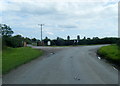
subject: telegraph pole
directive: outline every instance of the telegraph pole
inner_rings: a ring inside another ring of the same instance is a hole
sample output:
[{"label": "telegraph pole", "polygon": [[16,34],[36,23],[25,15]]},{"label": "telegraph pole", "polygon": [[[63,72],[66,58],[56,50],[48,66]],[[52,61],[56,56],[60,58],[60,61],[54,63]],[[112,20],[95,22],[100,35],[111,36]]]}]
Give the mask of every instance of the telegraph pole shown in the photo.
[{"label": "telegraph pole", "polygon": [[41,43],[43,46],[42,37],[42,28],[44,24],[39,24],[37,25],[41,26]]}]

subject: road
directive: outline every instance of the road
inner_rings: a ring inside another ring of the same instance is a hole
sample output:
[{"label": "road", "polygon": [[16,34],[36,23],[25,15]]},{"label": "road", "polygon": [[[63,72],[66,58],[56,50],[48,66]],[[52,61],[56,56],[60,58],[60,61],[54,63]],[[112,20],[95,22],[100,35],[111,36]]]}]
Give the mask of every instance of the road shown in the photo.
[{"label": "road", "polygon": [[[53,54],[52,48],[48,47],[44,48],[45,47],[33,47],[36,48],[41,49],[41,48],[46,49],[48,48],[49,52],[50,50],[49,54],[39,58],[29,63],[25,64],[18,68],[3,76],[3,84],[117,84],[118,82],[118,71],[112,67],[109,63],[107,63],[103,60],[99,59],[95,53],[98,48],[102,46],[103,45],[98,45],[94,46],[87,46],[71,47],[61,48],[59,51],[55,52],[56,51],[55,49]],[[61,47],[54,47],[54,49],[57,48],[59,49]]]}]

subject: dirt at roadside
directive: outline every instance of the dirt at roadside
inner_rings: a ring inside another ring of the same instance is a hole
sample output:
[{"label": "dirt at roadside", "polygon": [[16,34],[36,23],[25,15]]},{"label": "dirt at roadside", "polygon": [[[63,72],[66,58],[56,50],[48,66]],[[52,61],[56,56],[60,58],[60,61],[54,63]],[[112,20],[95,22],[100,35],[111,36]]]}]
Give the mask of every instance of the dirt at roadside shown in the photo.
[{"label": "dirt at roadside", "polygon": [[44,51],[44,55],[40,58],[46,58],[57,53],[58,52],[64,49],[67,49],[69,47],[42,47],[36,46],[32,46],[32,48],[39,49],[39,50],[43,50]]},{"label": "dirt at roadside", "polygon": [[43,48],[39,50],[43,50],[44,52],[44,56],[48,56],[54,54],[55,54],[63,49],[64,48]]}]

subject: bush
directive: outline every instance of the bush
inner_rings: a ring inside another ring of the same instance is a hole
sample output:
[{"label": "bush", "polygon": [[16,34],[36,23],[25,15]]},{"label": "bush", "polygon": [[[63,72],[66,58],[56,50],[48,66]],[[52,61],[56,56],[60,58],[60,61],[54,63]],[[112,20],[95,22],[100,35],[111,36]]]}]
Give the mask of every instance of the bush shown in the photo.
[{"label": "bush", "polygon": [[120,37],[117,42],[117,44],[119,47],[120,49]]},{"label": "bush", "polygon": [[5,47],[6,46],[15,48],[19,47],[23,47],[23,41],[22,37],[21,37],[17,35],[18,36],[11,37],[7,36],[3,36],[2,44],[3,50]]}]

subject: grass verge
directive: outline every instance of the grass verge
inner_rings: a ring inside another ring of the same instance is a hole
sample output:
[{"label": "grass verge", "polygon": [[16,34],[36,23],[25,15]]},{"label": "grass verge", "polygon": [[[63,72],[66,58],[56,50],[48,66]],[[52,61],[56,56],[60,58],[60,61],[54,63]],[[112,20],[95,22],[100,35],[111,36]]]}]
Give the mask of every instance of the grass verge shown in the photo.
[{"label": "grass verge", "polygon": [[[96,46],[96,45],[100,45],[100,44],[89,44],[89,45],[68,45],[68,46],[45,46],[45,47],[79,47],[79,46],[94,46],[95,45]],[[102,45],[102,44],[101,44]]]},{"label": "grass verge", "polygon": [[0,76],[2,73],[2,51],[0,49]]},{"label": "grass verge", "polygon": [[43,51],[39,50],[33,49],[29,47],[14,48],[10,48],[8,47],[7,49],[3,50],[2,55],[2,74],[4,74],[17,67],[34,59],[42,55],[43,53]]},{"label": "grass verge", "polygon": [[104,58],[110,61],[111,62],[116,64],[120,66],[120,50],[117,45],[111,45],[107,46],[104,46],[99,49],[97,53],[99,53],[97,54]]}]

